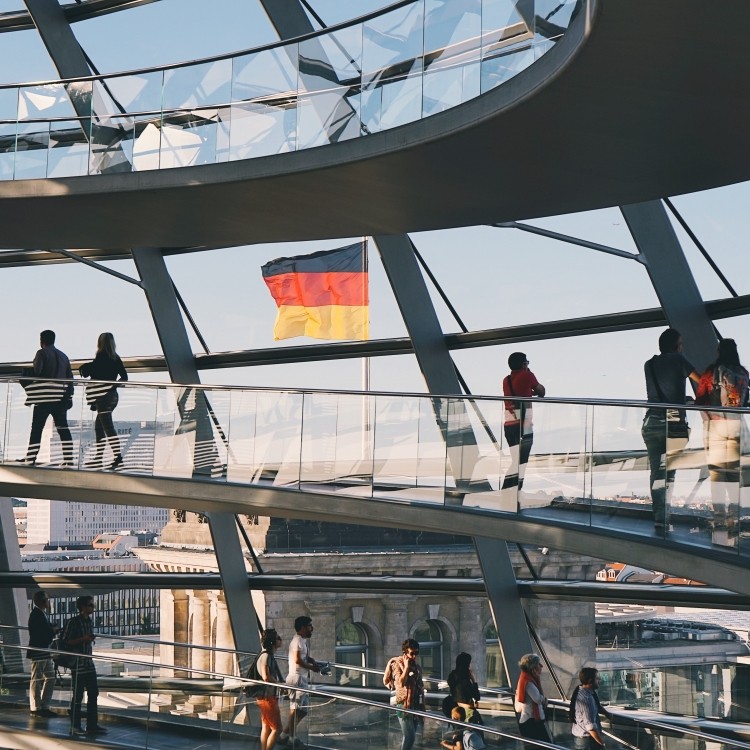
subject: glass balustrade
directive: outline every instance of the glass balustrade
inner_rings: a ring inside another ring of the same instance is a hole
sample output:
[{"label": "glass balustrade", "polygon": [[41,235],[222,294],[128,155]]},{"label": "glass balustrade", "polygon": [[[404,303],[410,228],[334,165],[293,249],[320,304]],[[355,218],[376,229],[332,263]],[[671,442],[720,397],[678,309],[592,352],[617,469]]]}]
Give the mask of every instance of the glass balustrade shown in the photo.
[{"label": "glass balustrade", "polygon": [[[106,740],[139,748],[192,747],[240,748],[258,738],[261,717],[256,701],[243,690],[254,681],[238,677],[239,671],[245,671],[253,656],[228,650],[143,639],[97,636],[93,655],[99,682],[99,719],[108,731]],[[314,682],[306,692],[310,699],[309,713],[298,729],[297,736],[305,745],[333,750],[353,746],[375,750],[399,744],[400,730],[396,708],[389,704],[389,691],[382,686],[382,671],[335,663],[331,677],[314,676]],[[2,667],[0,674],[0,702],[4,706],[2,724],[9,729],[23,729],[63,738],[71,731],[67,713],[74,674],[63,668],[57,681],[52,704],[55,718],[29,717],[27,693],[30,674],[23,669],[25,648],[11,643],[17,631],[5,625],[0,628]],[[431,691],[428,695],[428,711],[414,714],[423,744],[439,746],[439,740],[457,728],[436,711],[442,696]],[[488,693],[487,700],[485,736],[515,742],[515,715]],[[288,695],[281,695],[282,722],[286,721],[289,709]],[[280,667],[285,672],[285,658],[279,656]],[[348,681],[340,679],[346,673]]]},{"label": "glass balustrade", "polygon": [[242,53],[178,66],[64,82],[0,87],[0,180],[29,179],[174,168],[252,158],[336,143],[404,125],[460,105],[508,81],[542,56],[562,37],[586,0],[529,0],[521,4],[515,0],[413,0],[398,3],[369,16],[287,43],[282,42]]},{"label": "glass balustrade", "polygon": [[[745,412],[687,407],[690,436],[680,439],[668,436],[663,422],[655,435],[644,433],[645,403],[519,398],[521,422],[508,426],[503,398],[436,398],[424,395],[168,386],[130,383],[118,385],[119,403],[114,413],[117,438],[96,442],[96,414],[86,397],[96,385],[75,380],[73,406],[68,413],[73,439],[73,468],[85,471],[110,469],[120,451],[125,459],[115,470],[129,474],[167,478],[183,478],[414,503],[439,504],[476,511],[517,515],[528,520],[612,529],[735,554],[748,555],[750,450]],[[28,394],[17,380],[0,380],[0,459],[8,466],[26,458],[33,409],[26,405]],[[49,419],[36,458],[36,466],[59,466],[64,460],[63,446]],[[650,460],[648,444],[658,446]]]},{"label": "glass balustrade", "polygon": [[[238,676],[254,656],[225,649],[166,642],[137,637],[97,636],[93,656],[99,682],[99,721],[107,730],[106,742],[125,743],[134,748],[244,748],[259,737],[260,719],[257,703],[244,689],[256,682]],[[307,746],[335,750],[354,746],[376,750],[400,745],[399,709],[390,705],[390,694],[382,685],[382,671],[335,663],[331,677],[315,676],[309,689],[310,711],[297,730],[297,738]],[[684,750],[703,750],[709,743],[750,750],[746,737],[747,725],[717,719],[693,718],[630,706],[608,705],[608,716],[602,720],[607,745],[630,750],[678,747]],[[62,668],[55,686],[51,708],[56,716],[46,718],[29,716],[27,694],[29,679],[24,646],[17,645],[22,630],[0,625],[0,703],[3,707],[3,731],[35,733],[62,740],[70,734],[69,705],[74,674]],[[536,746],[532,741],[520,741],[510,693],[482,688],[483,735],[488,746],[501,745],[519,750]],[[459,723],[446,720],[439,711],[444,691],[427,679],[426,712],[413,712],[420,747],[433,747],[463,728]],[[554,747],[570,747],[571,735],[567,702],[553,699],[548,707],[548,727]],[[289,710],[288,695],[279,698],[283,722]]]}]

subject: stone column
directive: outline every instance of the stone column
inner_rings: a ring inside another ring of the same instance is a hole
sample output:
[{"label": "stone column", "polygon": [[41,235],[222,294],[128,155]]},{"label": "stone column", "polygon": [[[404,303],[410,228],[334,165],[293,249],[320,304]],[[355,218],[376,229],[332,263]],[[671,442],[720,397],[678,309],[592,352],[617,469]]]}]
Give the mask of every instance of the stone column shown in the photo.
[{"label": "stone column", "polygon": [[[321,598],[311,602],[305,602],[313,621],[314,633],[311,639],[310,651],[312,656],[318,661],[335,661],[336,631],[336,618],[340,598],[336,595],[321,595]],[[316,674],[313,680],[324,682],[330,682],[330,678],[326,678]]]},{"label": "stone column", "polygon": [[476,597],[457,596],[459,606],[458,641],[458,650],[472,654],[472,667],[476,675],[478,683],[482,685],[486,685],[486,646],[482,624],[482,612],[483,600]]},{"label": "stone column", "polygon": [[[210,592],[212,612],[215,612],[214,627],[215,640],[214,665],[213,669],[219,674],[230,675],[235,673],[235,662],[234,655],[227,651],[222,651],[217,649],[234,649],[234,641],[225,598],[223,592]],[[214,696],[212,700],[214,711],[225,716],[232,716],[234,708],[234,701],[231,695]]]},{"label": "stone column", "polygon": [[385,663],[391,658],[401,654],[401,644],[409,635],[409,626],[408,605],[413,601],[413,597],[401,595],[391,595],[386,598],[384,605],[385,614],[384,631],[384,645]]},{"label": "stone column", "polygon": [[[173,640],[178,643],[189,643],[189,625],[191,592],[184,590],[173,590],[172,593],[174,602],[173,611],[173,620],[174,624],[173,635]],[[189,649],[185,646],[176,646],[174,649],[174,664],[181,666],[189,666]],[[188,672],[184,670],[175,670],[174,677],[188,677]]]},{"label": "stone column", "polygon": [[[196,646],[210,646],[210,607],[207,592],[199,590],[193,590],[188,592],[190,596],[189,601],[190,635],[188,642]],[[195,670],[209,671],[211,666],[210,662],[211,652],[204,648],[190,648],[190,666]],[[196,713],[206,709],[211,705],[208,696],[200,695],[193,695],[186,703],[186,707],[191,709]],[[194,672],[190,674],[190,679],[206,679],[208,675]]]},{"label": "stone column", "polygon": [[[175,635],[175,593],[173,590],[163,589],[160,592],[160,640],[163,642],[173,642],[176,640]],[[159,648],[160,658],[160,664],[165,665],[171,665],[175,664],[175,647],[170,643],[162,643]],[[171,666],[162,666],[159,674],[163,677],[170,677],[174,676],[174,671]]]}]

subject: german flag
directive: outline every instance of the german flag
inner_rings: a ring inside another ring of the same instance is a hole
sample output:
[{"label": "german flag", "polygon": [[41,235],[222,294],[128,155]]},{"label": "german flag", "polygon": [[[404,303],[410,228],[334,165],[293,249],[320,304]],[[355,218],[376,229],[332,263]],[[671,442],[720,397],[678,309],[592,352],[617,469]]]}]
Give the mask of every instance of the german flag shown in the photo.
[{"label": "german flag", "polygon": [[300,256],[274,259],[261,267],[263,277],[278,307],[278,312],[274,330],[274,340],[303,336],[321,339],[348,339],[363,340],[369,338],[368,276],[364,242],[341,248]]}]

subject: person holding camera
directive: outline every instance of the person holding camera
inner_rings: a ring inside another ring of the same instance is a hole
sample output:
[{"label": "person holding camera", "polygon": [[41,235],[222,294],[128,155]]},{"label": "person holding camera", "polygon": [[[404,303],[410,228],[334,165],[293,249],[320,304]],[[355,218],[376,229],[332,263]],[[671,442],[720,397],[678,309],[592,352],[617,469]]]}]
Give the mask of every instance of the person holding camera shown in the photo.
[{"label": "person holding camera", "polygon": [[[402,655],[389,660],[385,670],[383,679],[384,685],[395,692],[395,705],[409,710],[425,711],[425,698],[421,667],[417,662],[419,651],[419,643],[413,639],[406,639],[402,644]],[[419,718],[403,711],[398,711],[397,715],[403,736],[400,748],[404,750],[411,750],[414,744],[416,736],[416,726]]]}]

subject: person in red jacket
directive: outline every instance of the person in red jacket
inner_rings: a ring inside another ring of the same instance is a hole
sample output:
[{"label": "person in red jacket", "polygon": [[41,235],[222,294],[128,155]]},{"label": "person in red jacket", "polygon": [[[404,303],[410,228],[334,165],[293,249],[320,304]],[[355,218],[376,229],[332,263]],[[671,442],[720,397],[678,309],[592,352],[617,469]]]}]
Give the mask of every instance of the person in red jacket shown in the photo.
[{"label": "person in red jacket", "polygon": [[524,352],[514,352],[507,358],[511,372],[502,381],[503,394],[507,399],[505,403],[504,433],[511,456],[511,462],[500,489],[515,492],[522,489],[525,470],[530,454],[533,442],[533,411],[531,402],[513,400],[513,397],[545,397],[546,390],[529,368],[529,362]]}]

